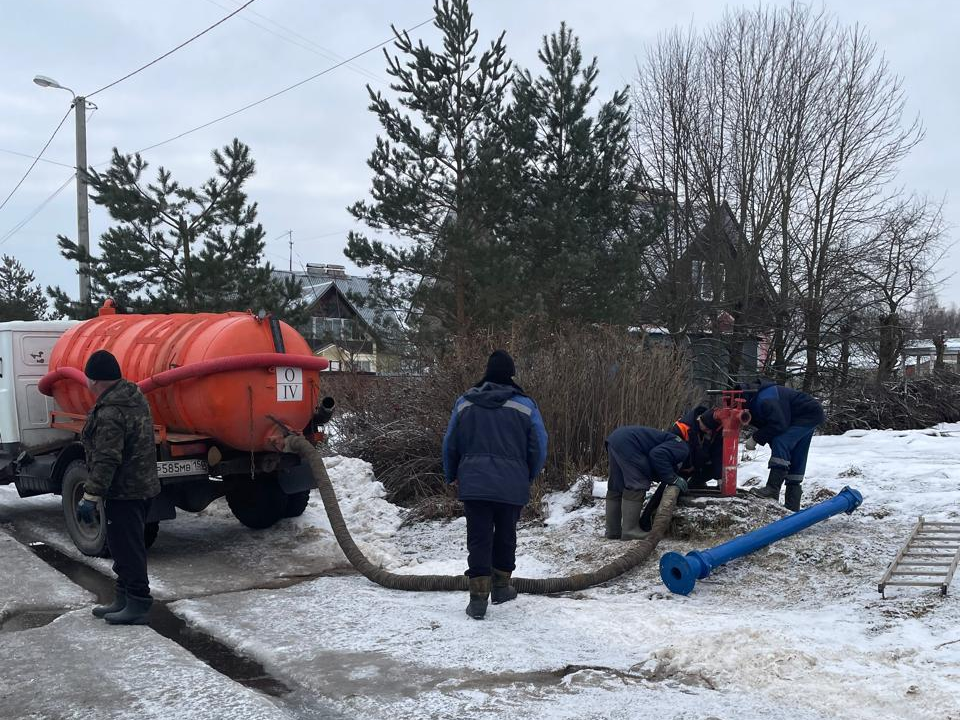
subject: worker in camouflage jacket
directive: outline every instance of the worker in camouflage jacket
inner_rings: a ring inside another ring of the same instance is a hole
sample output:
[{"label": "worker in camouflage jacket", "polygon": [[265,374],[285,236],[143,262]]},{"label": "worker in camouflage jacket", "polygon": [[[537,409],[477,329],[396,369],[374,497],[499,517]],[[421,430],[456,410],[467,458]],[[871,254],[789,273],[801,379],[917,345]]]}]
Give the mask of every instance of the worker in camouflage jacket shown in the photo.
[{"label": "worker in camouflage jacket", "polygon": [[117,359],[106,350],[98,350],[91,355],[85,367],[88,387],[97,400],[87,416],[82,436],[88,471],[83,497],[77,507],[78,520],[94,524],[100,511],[107,527],[107,542],[114,561],[113,569],[117,576],[115,601],[109,605],[94,607],[93,614],[112,624],[145,624],[152,601],[148,581],[144,530],[151,499],[160,493],[156,462],[156,450],[151,412],[146,400],[136,384],[123,379]]},{"label": "worker in camouflage jacket", "polygon": [[760,497],[778,500],[782,486],[786,483],[784,505],[795,513],[801,506],[802,486],[808,454],[814,430],[826,419],[820,401],[807,394],[765,379],[759,379],[750,383],[743,383],[737,386],[745,395],[747,409],[751,415],[750,424],[757,428],[746,444],[748,450],[758,445],[770,444],[771,456],[768,464],[769,473],[766,485],[754,492]]}]

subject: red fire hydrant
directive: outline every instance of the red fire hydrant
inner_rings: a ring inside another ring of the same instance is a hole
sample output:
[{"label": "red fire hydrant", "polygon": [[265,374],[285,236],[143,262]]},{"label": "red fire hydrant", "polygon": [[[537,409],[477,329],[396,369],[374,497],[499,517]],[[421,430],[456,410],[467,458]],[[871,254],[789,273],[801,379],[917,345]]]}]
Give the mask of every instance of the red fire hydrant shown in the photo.
[{"label": "red fire hydrant", "polygon": [[723,433],[723,473],[719,487],[721,497],[731,497],[736,495],[737,485],[737,471],[740,428],[750,423],[750,412],[744,408],[745,400],[741,391],[737,390],[724,390],[721,394],[721,407],[714,409],[714,417],[720,421]]}]

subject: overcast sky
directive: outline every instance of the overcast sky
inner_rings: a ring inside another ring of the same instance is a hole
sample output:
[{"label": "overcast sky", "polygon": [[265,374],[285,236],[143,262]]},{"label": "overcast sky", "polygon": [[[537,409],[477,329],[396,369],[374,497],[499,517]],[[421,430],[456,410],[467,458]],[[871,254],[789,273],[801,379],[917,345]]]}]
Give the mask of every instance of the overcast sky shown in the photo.
[{"label": "overcast sky", "polygon": [[[132,78],[97,95],[88,130],[88,162],[94,165],[108,160],[114,145],[126,153],[160,142],[277,91],[391,37],[389,26],[411,27],[432,17],[432,3],[425,1],[260,0],[188,46]],[[143,154],[154,168],[163,164],[182,183],[197,184],[211,175],[210,150],[237,137],[251,146],[259,171],[248,187],[267,233],[267,259],[281,268],[289,265],[287,231],[293,231],[293,267],[308,263],[349,263],[342,254],[347,231],[355,226],[345,207],[366,195],[371,178],[366,163],[380,127],[368,109],[366,82],[386,90],[383,55],[378,50],[264,104]],[[90,93],[165,52],[243,4],[237,0],[0,0],[0,108],[0,202],[32,162],[8,151],[36,155],[70,104],[68,92],[34,86],[31,78],[42,73],[79,93]],[[865,26],[905,84],[909,113],[921,116],[927,137],[904,164],[900,181],[905,187],[945,200],[953,239],[960,233],[960,148],[957,137],[960,114],[960,4],[949,0],[876,1],[834,0],[825,6],[845,23]],[[704,27],[721,17],[725,4],[711,0],[538,0],[474,0],[472,7],[484,45],[505,29],[509,55],[521,66],[540,71],[535,60],[541,37],[566,21],[580,38],[584,55],[599,57],[601,100],[633,79],[636,63],[659,34],[678,25]],[[77,295],[76,269],[60,257],[55,240],[59,232],[76,239],[76,193],[72,181],[50,200],[71,174],[70,168],[41,161],[0,214],[0,252],[15,256],[45,285],[58,284]],[[71,115],[43,157],[66,166],[74,165],[74,129]],[[108,216],[91,203],[91,242],[108,227]],[[942,301],[960,303],[960,280],[948,280],[939,291]],[[960,248],[952,249],[941,265],[944,277],[960,270]],[[435,45],[438,34],[430,23],[413,34]]]}]

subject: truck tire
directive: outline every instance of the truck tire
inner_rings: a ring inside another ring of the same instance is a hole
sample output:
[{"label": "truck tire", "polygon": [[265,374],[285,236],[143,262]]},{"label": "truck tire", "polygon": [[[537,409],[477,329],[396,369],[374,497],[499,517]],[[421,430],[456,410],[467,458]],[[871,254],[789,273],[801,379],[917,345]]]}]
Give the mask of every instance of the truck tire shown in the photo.
[{"label": "truck tire", "polygon": [[285,516],[287,504],[287,496],[276,482],[245,478],[230,480],[226,494],[227,503],[234,516],[244,525],[253,529],[262,529],[269,528]]},{"label": "truck tire", "polygon": [[144,543],[146,548],[148,549],[152,547],[156,540],[159,532],[159,521],[155,522],[146,522],[144,530]]},{"label": "truck tire", "polygon": [[77,548],[85,555],[99,557],[109,557],[105,517],[103,511],[102,502],[98,504],[97,521],[91,525],[81,523],[76,515],[76,508],[83,496],[87,473],[85,462],[79,459],[71,462],[64,471],[62,485],[62,504],[67,532]]},{"label": "truck tire", "polygon": [[287,495],[284,517],[289,518],[301,516],[305,510],[309,501],[310,491],[308,490]]}]

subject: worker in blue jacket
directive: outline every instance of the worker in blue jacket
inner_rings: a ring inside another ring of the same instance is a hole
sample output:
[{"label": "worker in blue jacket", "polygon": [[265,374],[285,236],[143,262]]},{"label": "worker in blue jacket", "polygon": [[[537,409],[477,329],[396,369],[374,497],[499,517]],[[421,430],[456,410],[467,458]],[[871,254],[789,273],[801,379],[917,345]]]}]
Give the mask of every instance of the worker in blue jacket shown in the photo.
[{"label": "worker in blue jacket", "polygon": [[[723,474],[723,461],[722,457],[723,435],[721,424],[712,409],[701,405],[688,410],[675,422],[669,431],[686,440],[689,450],[689,456],[679,469],[679,474],[686,482],[689,489],[704,488],[710,480],[719,480]],[[645,537],[652,528],[652,523],[668,484],[660,483],[656,491],[644,507],[639,522],[639,531],[631,530],[629,539]],[[606,538],[619,539],[622,531],[622,494],[611,496],[608,489],[607,504],[607,523]]]},{"label": "worker in blue jacket", "polygon": [[757,428],[747,443],[748,450],[757,444],[770,444],[771,456],[768,464],[769,474],[766,485],[754,492],[760,497],[778,500],[782,486],[786,483],[784,506],[795,512],[800,510],[802,491],[802,483],[811,440],[817,426],[826,419],[820,402],[808,394],[775,383],[764,378],[756,381],[737,385],[745,396],[747,408],[751,415],[750,424]]},{"label": "worker in blue jacket", "polygon": [[[613,431],[606,441],[609,464],[609,476],[606,503],[606,538],[611,539],[635,540],[644,538],[647,534],[640,525],[646,493],[653,482],[680,487],[681,493],[688,489],[688,479],[682,476],[692,474],[694,460],[699,452],[696,447],[704,430],[712,435],[714,429],[700,425],[699,416],[688,425],[681,417],[668,432],[644,426],[622,426]],[[712,457],[709,452],[700,457]]]},{"label": "worker in blue jacket", "polygon": [[547,434],[537,405],[512,378],[516,374],[514,361],[505,350],[497,350],[489,357],[484,377],[456,401],[443,442],[443,462],[446,481],[457,484],[459,498],[463,501],[467,525],[468,569],[470,601],[466,609],[466,614],[475,619],[484,618],[489,598],[495,605],[516,598],[518,592],[509,582],[515,568],[516,526],[523,508],[529,502],[531,485],[546,463]]}]

